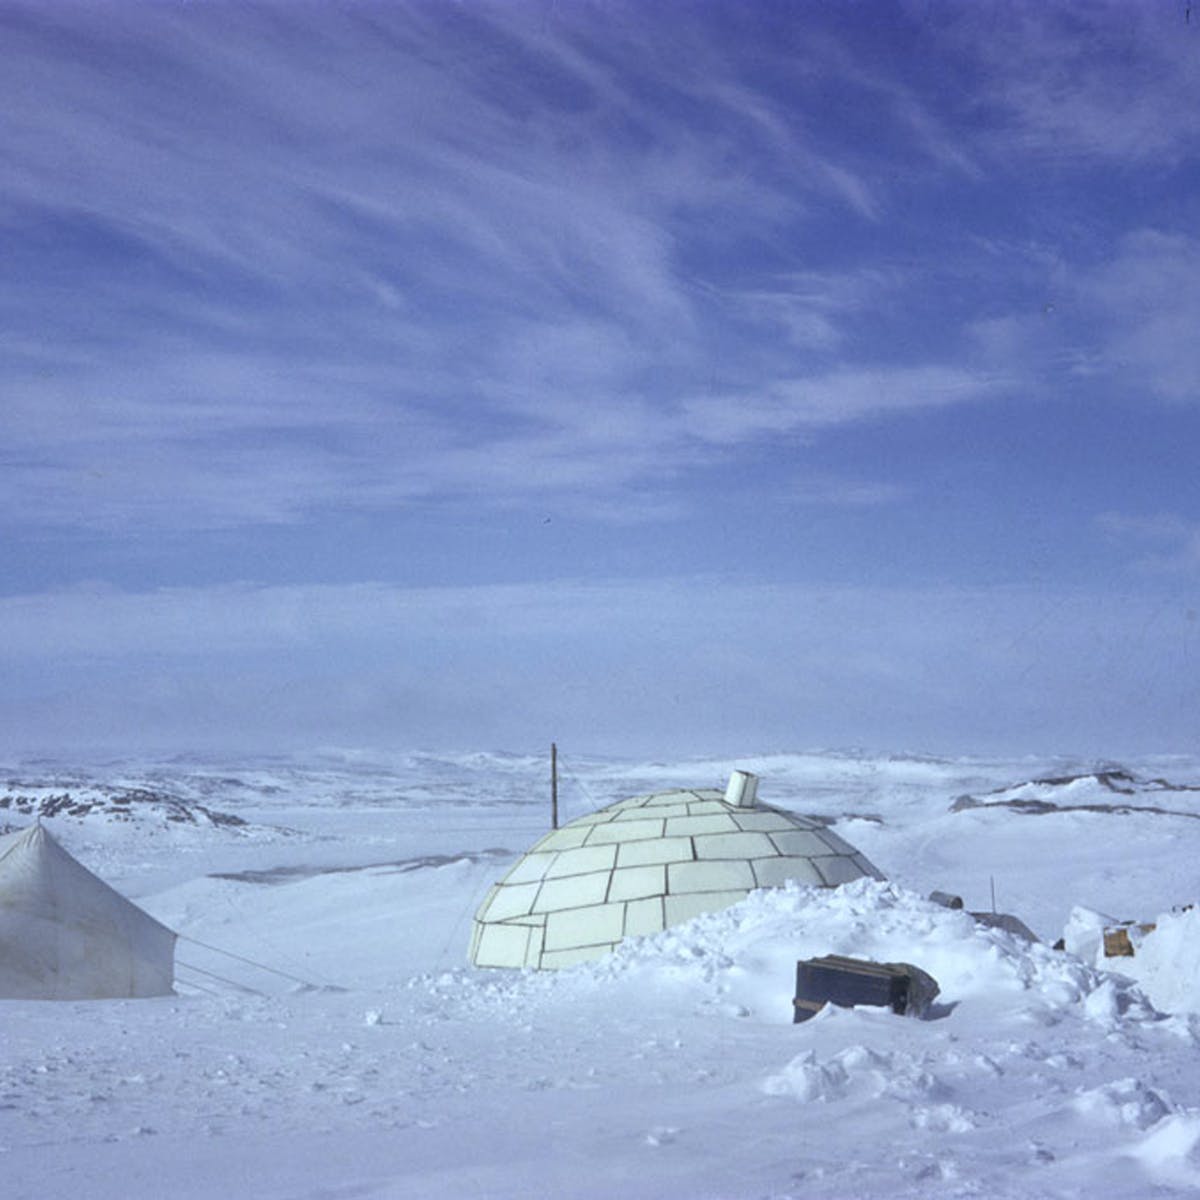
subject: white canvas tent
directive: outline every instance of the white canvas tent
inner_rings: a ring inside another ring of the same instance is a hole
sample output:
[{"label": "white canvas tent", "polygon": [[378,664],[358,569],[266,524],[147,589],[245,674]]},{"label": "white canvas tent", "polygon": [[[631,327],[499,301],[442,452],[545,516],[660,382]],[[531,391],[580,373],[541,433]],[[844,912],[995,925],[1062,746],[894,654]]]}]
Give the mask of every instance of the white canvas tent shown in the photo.
[{"label": "white canvas tent", "polygon": [[175,934],[116,892],[66,852],[40,824],[0,838],[0,998],[49,999],[88,999],[155,996],[172,992]]},{"label": "white canvas tent", "polygon": [[790,881],[829,888],[862,877],[884,878],[862,854],[819,821],[757,803],[755,776],[738,770],[725,793],[706,789],[675,789],[625,800],[577,819],[541,838],[488,893],[475,916],[470,956],[476,966],[548,969],[602,957],[627,937],[655,933],[704,913],[731,906],[756,888],[777,887]]}]

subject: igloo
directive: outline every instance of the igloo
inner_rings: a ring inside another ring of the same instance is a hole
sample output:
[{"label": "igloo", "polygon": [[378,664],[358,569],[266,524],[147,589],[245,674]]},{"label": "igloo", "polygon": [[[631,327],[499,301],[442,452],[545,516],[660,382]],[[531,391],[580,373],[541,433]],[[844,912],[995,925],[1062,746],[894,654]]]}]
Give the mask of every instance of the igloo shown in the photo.
[{"label": "igloo", "polygon": [[867,858],[819,821],[757,803],[757,777],[735,771],[725,793],[715,789],[673,789],[627,799],[581,817],[543,836],[488,893],[475,916],[470,953],[475,966],[548,969],[603,957],[626,937],[655,933],[703,913],[731,906],[756,888],[780,886],[789,881],[831,888],[860,877],[885,878]]}]

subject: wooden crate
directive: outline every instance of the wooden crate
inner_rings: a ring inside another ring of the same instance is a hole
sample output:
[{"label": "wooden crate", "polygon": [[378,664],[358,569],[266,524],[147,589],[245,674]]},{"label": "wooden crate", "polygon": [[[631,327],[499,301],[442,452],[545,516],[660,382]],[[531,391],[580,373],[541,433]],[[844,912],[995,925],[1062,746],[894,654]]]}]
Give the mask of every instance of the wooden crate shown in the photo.
[{"label": "wooden crate", "polygon": [[1140,936],[1155,931],[1156,925],[1152,923],[1142,923],[1126,922],[1116,926],[1106,927],[1103,932],[1104,957],[1131,957],[1135,955],[1135,945],[1130,936],[1131,930],[1135,930]]},{"label": "wooden crate", "polygon": [[[899,1014],[909,1013],[915,969],[905,964],[885,964],[833,955],[797,962],[794,1024],[810,1019],[829,1002],[841,1007],[864,1005],[886,1007]],[[937,985],[929,977],[919,972],[932,986],[932,995],[937,993]]]}]

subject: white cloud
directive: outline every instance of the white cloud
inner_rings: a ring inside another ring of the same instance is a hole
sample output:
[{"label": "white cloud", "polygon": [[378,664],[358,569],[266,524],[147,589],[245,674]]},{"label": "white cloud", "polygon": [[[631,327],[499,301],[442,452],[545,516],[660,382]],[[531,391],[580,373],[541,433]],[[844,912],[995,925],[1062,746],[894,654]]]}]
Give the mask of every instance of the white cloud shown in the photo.
[{"label": "white cloud", "polygon": [[[697,297],[711,294],[680,254],[694,234],[730,243],[797,219],[808,195],[836,196],[862,215],[876,215],[880,200],[852,166],[828,156],[722,47],[698,35],[688,56],[643,38],[640,13],[600,22],[582,10],[545,22],[505,5],[448,14],[422,4],[278,14],[267,8],[15,9],[0,52],[0,139],[8,155],[0,214],[45,240],[48,252],[0,285],[0,307],[14,316],[7,343],[21,349],[0,421],[7,467],[0,490],[8,523],[190,529],[295,521],[319,507],[400,505],[412,497],[486,495],[498,505],[555,499],[599,514],[679,511],[669,480],[717,456],[682,428],[671,402],[708,375],[721,352]],[[810,296],[745,306],[744,345],[783,322],[798,340],[833,342],[840,300]],[[79,293],[66,294],[47,265],[65,241],[86,260]],[[535,77],[521,70],[521,53],[539,66]]]},{"label": "white cloud", "polygon": [[1127,232],[1098,254],[1071,260],[1062,255],[1046,255],[1037,247],[1009,247],[1009,256],[1026,256],[1023,288],[1027,306],[973,320],[967,330],[981,364],[1019,364],[1025,386],[1052,398],[1060,387],[1084,388],[1097,401],[1185,404],[1200,403],[1200,341],[1193,332],[1200,327],[1200,241],[1189,233],[1140,227]]},{"label": "white cloud", "polygon": [[801,271],[781,274],[760,288],[740,291],[731,289],[717,298],[730,319],[758,323],[770,323],[782,331],[792,346],[801,350],[832,352],[844,349],[849,337],[847,324],[857,318],[887,309],[903,291],[906,280],[901,272],[879,266],[838,272]]},{"label": "white cloud", "polygon": [[[462,347],[460,361],[474,392],[456,396],[456,376],[441,351],[400,364],[338,361],[314,352],[264,348],[250,356],[182,348],[145,352],[140,361],[94,374],[86,362],[51,374],[29,371],[1,417],[7,468],[0,478],[4,517],[10,523],[79,525],[97,529],[212,529],[245,524],[293,523],[322,508],[379,509],[425,499],[473,498],[504,506],[533,504],[607,519],[656,518],[681,512],[675,482],[698,470],[718,468],[731,448],[752,448],[784,431],[807,437],[833,425],[975,400],[994,391],[997,381],[947,366],[834,371],[804,379],[763,380],[743,395],[700,397],[673,404],[668,393],[692,377],[672,350],[657,358],[632,329],[606,320],[528,322],[510,338]],[[668,378],[667,397],[644,384]]]},{"label": "white cloud", "polygon": [[1200,632],[1182,607],[1153,596],[1013,588],[866,588],[760,583],[705,576],[691,579],[411,589],[379,584],[289,588],[245,586],[132,593],[92,589],[0,599],[0,659],[7,681],[0,707],[9,748],[74,750],[89,744],[275,749],[332,741],[362,745],[531,746],[551,739],[618,752],[758,750],[832,744],[873,744],[935,750],[1038,750],[1109,754],[1177,747],[1193,734]]},{"label": "white cloud", "polygon": [[996,157],[1035,156],[1045,164],[1180,162],[1195,151],[1198,136],[1193,114],[1200,105],[1200,77],[1195,69],[1194,40],[1185,5],[1170,3],[1127,4],[1119,0],[1097,0],[1085,5],[1024,0],[992,0],[988,3],[947,8],[935,34],[974,59],[972,106],[981,126],[977,144]]},{"label": "white cloud", "polygon": [[760,395],[693,398],[684,404],[687,429],[706,442],[735,443],[785,433],[811,434],[823,428],[895,414],[970,402],[996,392],[1005,381],[974,374],[968,370],[938,366],[840,370],[809,378],[775,381]]},{"label": "white cloud", "polygon": [[1140,556],[1136,562],[1142,568],[1156,572],[1191,573],[1200,570],[1200,521],[1187,519],[1178,514],[1161,512],[1149,515],[1133,515],[1109,511],[1096,518],[1100,528],[1122,544],[1139,548]]},{"label": "white cloud", "polygon": [[[919,348],[894,332],[930,280],[900,249],[884,264],[823,243],[831,212],[850,234],[882,219],[914,176],[978,184],[987,152],[971,139],[979,127],[1016,142],[1051,138],[1056,78],[1074,143],[1089,142],[1077,108],[1112,114],[1118,93],[1066,38],[1063,12],[992,10],[998,45],[979,38],[985,22],[968,15],[945,23],[959,65],[987,59],[986,104],[970,118],[905,70],[858,56],[854,37],[813,16],[795,43],[744,55],[702,21],[674,23],[646,6],[447,6],[419,3],[278,11],[268,6],[9,6],[0,48],[0,142],[7,153],[0,216],[30,259],[0,282],[4,351],[13,357],[0,416],[0,505],[5,521],[120,529],[196,529],[300,521],[316,509],[400,506],[416,498],[480,497],[495,505],[554,504],[621,519],[680,512],[674,481],[753,451],[781,434],[812,440],[829,428],[997,396],[1023,349],[1052,354],[1029,324],[1001,314],[1004,275],[985,316],[963,303],[986,367],[968,360],[954,316]],[[1200,368],[1190,331],[1200,320],[1194,245],[1129,240],[1119,260],[1081,280],[1112,334],[1102,353],[1079,334],[1071,371],[1124,363],[1167,399],[1187,399]],[[1166,63],[1152,112],[1193,94],[1180,57],[1150,18],[1130,18],[1138,63]],[[877,144],[858,141],[820,119],[833,99],[887,129]],[[1155,144],[1164,155],[1190,137],[1186,104]],[[861,352],[866,317],[892,328],[893,344]],[[1032,38],[1032,66],[1011,48]],[[944,49],[943,33],[925,20],[924,34]]]},{"label": "white cloud", "polygon": [[1103,365],[1120,377],[1127,388],[1169,401],[1200,403],[1200,303],[1200,240],[1187,235],[1142,229],[1123,238],[1113,259],[1078,279],[1079,301],[1093,305],[1103,320],[1106,337],[1101,349]]},{"label": "white cloud", "polygon": [[879,481],[843,479],[817,475],[799,479],[783,490],[782,497],[803,505],[830,506],[845,508],[869,508],[901,502],[909,496],[909,490],[897,484]]}]

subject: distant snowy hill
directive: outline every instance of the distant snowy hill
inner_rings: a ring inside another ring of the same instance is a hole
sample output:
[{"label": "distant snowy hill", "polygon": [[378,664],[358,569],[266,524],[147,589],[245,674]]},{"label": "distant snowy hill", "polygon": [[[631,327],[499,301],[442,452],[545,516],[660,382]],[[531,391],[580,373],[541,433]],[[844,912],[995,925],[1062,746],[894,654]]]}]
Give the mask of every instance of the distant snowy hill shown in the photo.
[{"label": "distant snowy hill", "polygon": [[1114,766],[1084,773],[1034,779],[993,790],[981,797],[966,795],[958,797],[953,806],[956,811],[974,807],[1003,805],[1023,813],[1040,814],[1071,809],[1114,813],[1155,812],[1167,815],[1184,815],[1200,818],[1200,786],[1170,782],[1161,776],[1143,777],[1121,767]]},{"label": "distant snowy hill", "polygon": [[78,820],[173,822],[179,824],[236,827],[245,826],[246,822],[236,815],[211,809],[202,804],[159,790],[143,787],[123,787],[91,782],[40,782],[8,781],[0,798],[0,813],[39,819],[66,818]]}]

